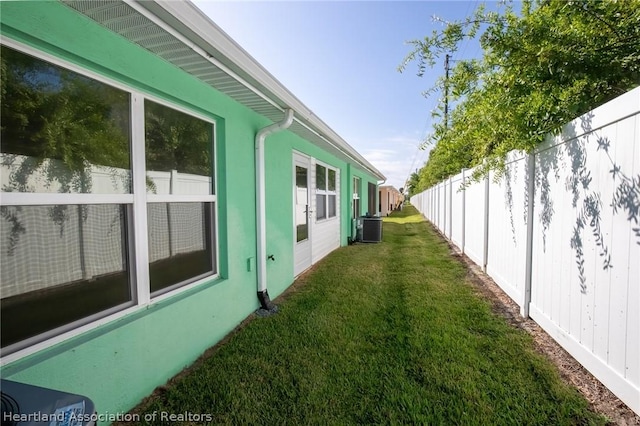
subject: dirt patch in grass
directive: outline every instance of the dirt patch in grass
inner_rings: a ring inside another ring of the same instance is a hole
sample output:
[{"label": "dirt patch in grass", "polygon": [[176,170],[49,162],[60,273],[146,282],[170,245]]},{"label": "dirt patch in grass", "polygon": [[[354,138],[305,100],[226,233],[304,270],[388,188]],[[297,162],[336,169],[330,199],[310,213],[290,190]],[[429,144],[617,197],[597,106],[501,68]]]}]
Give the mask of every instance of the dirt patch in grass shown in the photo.
[{"label": "dirt patch in grass", "polygon": [[474,285],[478,292],[488,299],[492,304],[493,311],[504,318],[513,326],[525,330],[533,337],[537,350],[553,362],[565,382],[577,388],[588,401],[594,411],[603,415],[613,424],[624,426],[640,426],[640,417],[635,413],[567,352],[532,319],[525,319],[520,316],[520,308],[479,266],[447,241],[452,255],[460,260],[468,268],[468,279]]}]

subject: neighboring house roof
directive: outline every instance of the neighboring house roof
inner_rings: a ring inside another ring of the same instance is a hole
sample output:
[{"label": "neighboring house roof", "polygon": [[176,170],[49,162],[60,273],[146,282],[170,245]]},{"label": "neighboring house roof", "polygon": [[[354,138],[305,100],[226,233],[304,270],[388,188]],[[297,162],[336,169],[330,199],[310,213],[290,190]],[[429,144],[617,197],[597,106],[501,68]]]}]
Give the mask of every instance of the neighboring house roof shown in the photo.
[{"label": "neighboring house roof", "polygon": [[152,0],[137,2],[126,0],[102,1],[60,0],[65,4],[111,30],[159,56],[240,103],[275,122],[281,121],[285,108],[294,109],[295,119],[289,130],[345,161],[353,162],[379,179],[384,180],[385,176],[308,108],[198,8],[189,1],[172,1]]},{"label": "neighboring house roof", "polygon": [[384,186],[380,186],[381,191],[383,189],[385,189],[394,192],[400,193],[400,191],[393,186],[391,185],[382,185]]}]

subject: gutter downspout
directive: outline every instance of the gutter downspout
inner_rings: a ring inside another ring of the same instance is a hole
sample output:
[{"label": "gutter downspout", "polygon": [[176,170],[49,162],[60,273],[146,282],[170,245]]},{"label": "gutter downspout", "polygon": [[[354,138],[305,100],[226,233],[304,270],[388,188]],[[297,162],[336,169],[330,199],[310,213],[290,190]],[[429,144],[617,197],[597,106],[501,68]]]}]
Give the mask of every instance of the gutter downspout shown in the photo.
[{"label": "gutter downspout", "polygon": [[[267,276],[266,265],[268,258],[266,251],[266,206],[265,173],[265,160],[264,145],[266,137],[274,133],[287,129],[293,123],[294,111],[291,109],[285,109],[285,116],[282,121],[270,125],[259,130],[255,137],[256,198],[257,247],[257,295],[260,303],[262,314],[269,314],[277,312],[277,306],[271,302],[267,291]],[[273,256],[268,257],[274,260]]]}]

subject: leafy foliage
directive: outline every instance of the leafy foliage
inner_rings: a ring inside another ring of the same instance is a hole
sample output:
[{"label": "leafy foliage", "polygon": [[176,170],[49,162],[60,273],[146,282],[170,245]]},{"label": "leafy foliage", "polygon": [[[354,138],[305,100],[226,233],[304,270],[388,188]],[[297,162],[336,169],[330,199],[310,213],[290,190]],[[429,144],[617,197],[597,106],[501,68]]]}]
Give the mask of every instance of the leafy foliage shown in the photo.
[{"label": "leafy foliage", "polygon": [[416,172],[417,173],[412,173],[407,183],[407,189],[409,198],[410,197],[419,192],[421,192],[417,190],[419,186],[419,180],[420,178],[418,173]]},{"label": "leafy foliage", "polygon": [[421,40],[412,41],[413,48],[399,69],[403,72],[411,62],[418,62],[418,76],[423,74],[447,53],[454,54],[464,41],[479,34],[483,55],[482,60],[458,60],[447,81],[440,77],[436,87],[426,93],[430,95],[446,84],[453,108],[447,121],[436,124],[426,144],[435,144],[427,162],[419,173],[419,185],[413,192],[418,192],[459,171],[464,167],[480,166],[475,177],[483,175],[491,168],[502,170],[505,154],[515,149],[530,151],[543,141],[547,134],[557,132],[564,123],[640,84],[640,1],[550,0],[523,1],[519,14],[508,3],[501,12],[487,12],[482,5],[466,20],[444,23],[444,28]]},{"label": "leafy foliage", "polygon": [[[2,182],[2,192],[25,192],[94,193],[93,174],[97,167],[109,172],[115,191],[131,191],[131,122],[130,94],[91,78],[2,45],[0,55],[0,99],[2,107],[0,122],[0,166],[9,171],[8,178]],[[189,115],[152,102],[145,102],[146,158],[148,170],[167,171],[175,170],[211,177],[213,157],[211,124]],[[8,229],[7,252],[11,256],[26,228],[19,218],[21,206],[1,206],[0,217]],[[59,226],[61,236],[68,222],[74,217],[76,206],[62,204],[48,206],[49,219]],[[77,207],[83,223],[87,218],[88,212],[86,204]],[[146,186],[153,192],[155,188],[153,181],[147,177]]]},{"label": "leafy foliage", "polygon": [[26,156],[17,173],[13,174],[3,190],[28,192],[27,179],[43,166],[42,172],[48,182],[60,182],[59,192],[91,193],[91,165],[128,169],[130,164],[128,130],[129,99],[126,93],[59,67],[26,55],[3,46],[1,58],[2,77],[1,82],[2,122],[1,133],[2,141],[3,165],[10,166],[17,156]]},{"label": "leafy foliage", "polygon": [[[21,157],[19,171],[13,174],[3,190],[29,192],[27,181],[30,175],[44,174],[47,182],[60,184],[59,192],[91,193],[91,166],[130,170],[130,101],[128,93],[100,82],[3,46],[0,65],[2,76],[0,89],[2,106],[1,148],[3,165],[10,166],[17,156]],[[212,126],[207,122],[165,106],[147,101],[145,107],[146,164],[148,170],[165,171],[176,170],[210,177],[212,166]]]},{"label": "leafy foliage", "polygon": [[145,110],[146,165],[148,170],[163,171],[177,170],[183,173],[189,173],[204,176],[210,176],[212,172],[212,127],[210,123],[154,102],[145,101]]}]

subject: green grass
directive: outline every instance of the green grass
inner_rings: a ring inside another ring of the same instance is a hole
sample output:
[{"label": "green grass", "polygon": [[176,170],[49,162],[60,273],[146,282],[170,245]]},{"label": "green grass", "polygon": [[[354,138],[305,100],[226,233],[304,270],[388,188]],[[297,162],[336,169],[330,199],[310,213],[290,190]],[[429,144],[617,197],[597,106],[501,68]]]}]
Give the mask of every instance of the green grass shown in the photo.
[{"label": "green grass", "polygon": [[512,327],[492,312],[489,303],[481,298],[467,281],[465,268],[449,255],[449,248],[419,216],[412,206],[384,220],[384,241],[379,244],[358,244],[336,250],[296,284],[280,303],[280,313],[271,317],[253,320],[190,370],[153,395],[137,412],[210,413],[215,424],[453,424],[555,425],[604,424],[605,420],[588,410],[587,403],[576,390],[563,384],[553,366],[535,351],[531,338],[523,331]]},{"label": "green grass", "polygon": [[415,208],[411,206],[406,205],[402,210],[393,212],[391,216],[383,217],[383,222],[394,223],[417,223],[425,221],[422,216]]}]

